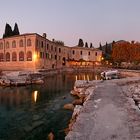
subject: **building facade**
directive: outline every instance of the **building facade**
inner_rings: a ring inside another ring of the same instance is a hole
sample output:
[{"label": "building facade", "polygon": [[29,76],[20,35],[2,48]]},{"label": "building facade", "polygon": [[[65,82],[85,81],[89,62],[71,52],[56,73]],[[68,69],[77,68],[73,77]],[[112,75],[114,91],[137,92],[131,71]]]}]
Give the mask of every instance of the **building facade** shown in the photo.
[{"label": "building facade", "polygon": [[75,47],[69,47],[58,44],[54,41],[51,41],[47,39],[45,34],[42,36],[38,34],[34,33],[29,33],[31,34],[24,34],[16,36],[8,37],[9,38],[0,39],[0,70],[27,70],[46,69],[50,69],[66,67],[77,66],[88,65],[92,65],[97,62],[101,62],[102,53],[100,50],[93,48],[89,49],[91,48]]}]

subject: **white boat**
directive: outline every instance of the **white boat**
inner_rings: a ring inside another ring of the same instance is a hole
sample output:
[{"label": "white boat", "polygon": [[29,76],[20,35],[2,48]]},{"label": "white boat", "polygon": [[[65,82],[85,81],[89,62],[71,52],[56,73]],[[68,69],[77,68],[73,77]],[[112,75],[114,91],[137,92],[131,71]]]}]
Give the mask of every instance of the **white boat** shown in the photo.
[{"label": "white boat", "polygon": [[116,79],[119,78],[119,74],[118,70],[107,70],[109,71],[105,71],[101,73],[101,78],[104,80]]}]

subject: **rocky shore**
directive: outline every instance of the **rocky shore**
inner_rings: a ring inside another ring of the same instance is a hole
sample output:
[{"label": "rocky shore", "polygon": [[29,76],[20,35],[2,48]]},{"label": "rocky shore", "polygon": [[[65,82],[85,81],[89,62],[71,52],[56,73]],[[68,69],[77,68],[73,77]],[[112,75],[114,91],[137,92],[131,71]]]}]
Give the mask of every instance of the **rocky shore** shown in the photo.
[{"label": "rocky shore", "polygon": [[[67,140],[101,140],[105,139],[110,140],[114,139],[119,140],[125,139],[130,140],[136,140],[140,139],[140,102],[140,77],[133,77],[129,78],[105,81],[76,81],[74,89],[71,93],[79,98],[82,102],[82,103],[75,101],[72,103],[73,107],[73,115],[67,130],[67,136],[64,138]],[[78,106],[75,102],[79,103]]]}]

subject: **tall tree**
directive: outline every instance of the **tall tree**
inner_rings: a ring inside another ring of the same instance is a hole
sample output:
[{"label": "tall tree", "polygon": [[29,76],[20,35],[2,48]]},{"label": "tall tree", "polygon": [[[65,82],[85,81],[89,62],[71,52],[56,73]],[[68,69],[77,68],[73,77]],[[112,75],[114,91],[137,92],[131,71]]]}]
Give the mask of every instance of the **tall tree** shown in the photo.
[{"label": "tall tree", "polygon": [[93,46],[91,42],[90,44],[90,48],[93,48]]},{"label": "tall tree", "polygon": [[78,45],[79,47],[83,47],[84,45],[84,43],[82,39],[79,39]]},{"label": "tall tree", "polygon": [[13,31],[13,35],[19,35],[20,34],[19,29],[17,23],[15,23],[14,30]]},{"label": "tall tree", "polygon": [[5,31],[3,35],[3,38],[9,37],[13,35],[12,29],[10,25],[6,23],[5,27]]},{"label": "tall tree", "polygon": [[100,42],[99,49],[102,50],[102,46]]},{"label": "tall tree", "polygon": [[88,47],[88,43],[86,41],[85,46],[87,49]]}]

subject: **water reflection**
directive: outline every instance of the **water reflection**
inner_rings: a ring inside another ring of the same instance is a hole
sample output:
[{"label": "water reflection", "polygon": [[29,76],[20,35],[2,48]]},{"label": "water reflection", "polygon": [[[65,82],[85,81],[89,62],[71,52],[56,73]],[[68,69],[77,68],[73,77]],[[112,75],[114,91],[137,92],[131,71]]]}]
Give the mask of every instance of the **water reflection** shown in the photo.
[{"label": "water reflection", "polygon": [[[63,107],[64,104],[69,103],[73,101],[73,97],[70,95],[70,91],[73,87],[75,80],[88,80],[99,79],[99,78],[98,74],[97,76],[93,73],[86,73],[78,74],[80,73],[76,73],[74,74],[68,74],[54,75],[46,78],[45,80],[45,84],[43,85],[36,85],[21,87],[4,88],[0,87],[0,139],[9,140],[24,140],[22,139],[27,140],[39,140],[46,139],[47,136],[50,131],[53,131],[56,139],[60,139],[63,140],[64,138],[64,134],[63,130],[67,126],[72,114],[72,112],[64,110]],[[64,95],[67,98],[63,99]]]},{"label": "water reflection", "polygon": [[35,103],[36,103],[38,95],[38,91],[34,91],[33,94],[33,99]]}]

